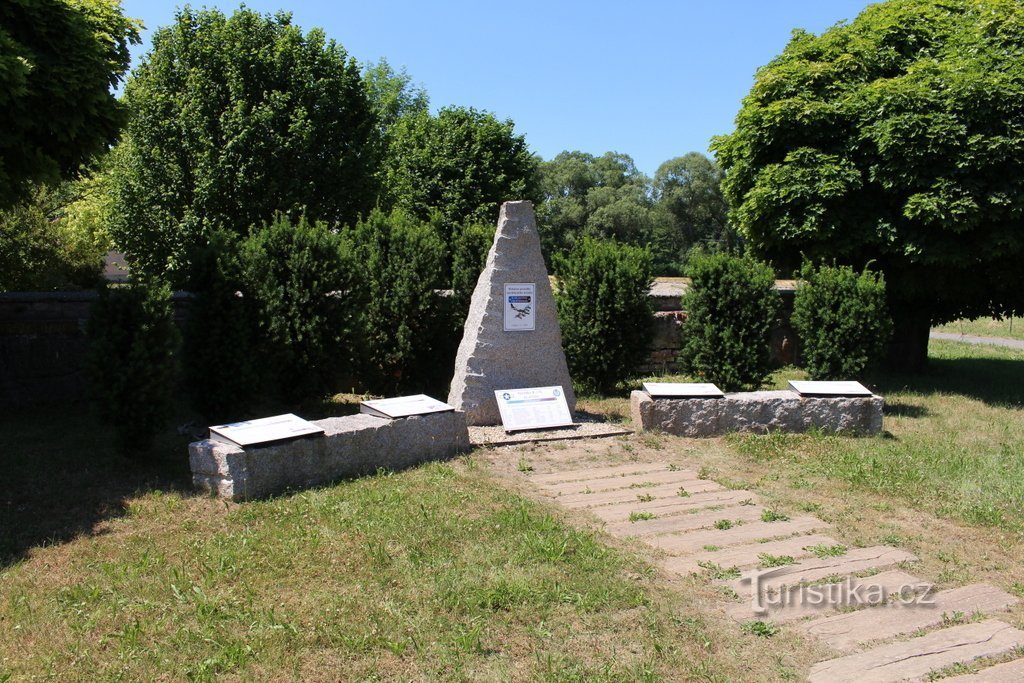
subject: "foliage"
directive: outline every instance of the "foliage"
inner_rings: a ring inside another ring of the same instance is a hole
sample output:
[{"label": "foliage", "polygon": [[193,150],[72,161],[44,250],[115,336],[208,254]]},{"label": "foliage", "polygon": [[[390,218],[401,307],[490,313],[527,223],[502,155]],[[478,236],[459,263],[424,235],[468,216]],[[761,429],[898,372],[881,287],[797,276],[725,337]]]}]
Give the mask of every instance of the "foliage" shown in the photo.
[{"label": "foliage", "polygon": [[443,288],[445,246],[438,232],[437,220],[430,222],[420,221],[399,210],[387,214],[375,209],[367,219],[356,226],[353,233],[357,260],[363,270],[363,284],[368,296],[365,311],[365,331],[369,363],[364,378],[369,389],[388,394],[401,387],[423,390],[438,380],[438,372],[446,379],[451,369],[441,358],[447,357],[451,327],[449,310],[437,291]]},{"label": "foliage", "polygon": [[359,341],[360,313],[365,302],[366,288],[360,278],[352,244],[320,223],[312,223],[303,218],[294,222],[280,214],[272,223],[253,232],[241,246],[243,293],[255,322],[255,333],[252,337],[255,363],[266,395],[281,402],[292,403],[319,396],[338,388],[343,380],[358,364],[361,351]]},{"label": "foliage", "polygon": [[90,345],[86,366],[100,417],[114,429],[119,449],[126,455],[136,455],[148,449],[155,435],[166,423],[172,407],[177,375],[176,354],[180,341],[180,335],[176,326],[170,288],[164,283],[141,279],[127,285],[101,288],[99,298],[90,311],[88,330]]},{"label": "foliage", "polygon": [[169,272],[175,283],[187,283],[192,275],[191,260],[215,229],[222,228],[244,235],[251,227],[271,221],[277,213],[335,224],[350,223],[373,206],[376,196],[376,122],[357,65],[342,48],[316,28],[304,35],[287,14],[263,15],[243,8],[227,18],[217,10],[196,10],[186,7],[178,12],[174,24],[153,34],[153,48],[127,82],[124,97],[133,115],[114,158],[115,240],[133,259],[133,265],[150,272]]},{"label": "foliage", "polygon": [[532,198],[536,159],[528,150],[524,137],[515,134],[512,120],[500,121],[491,114],[464,107],[444,107],[435,117],[424,111],[416,111],[398,118],[390,133],[390,148],[385,162],[386,174],[383,204],[398,208],[423,220],[429,219],[434,212],[440,212],[440,219],[446,231],[445,242],[450,245],[457,225],[467,222],[496,223],[500,204],[505,201]]},{"label": "foliage", "polygon": [[653,321],[648,292],[652,281],[650,256],[647,249],[584,236],[567,256],[557,256],[554,262],[559,283],[556,298],[560,324],[570,372],[576,383],[584,390],[611,393],[618,382],[628,377],[645,355],[649,332]]},{"label": "foliage", "polygon": [[226,423],[249,417],[249,411],[260,392],[260,379],[266,368],[259,365],[255,354],[258,330],[253,296],[246,297],[244,292],[248,289],[241,254],[241,239],[234,233],[222,229],[213,233],[206,248],[200,252],[196,262],[196,298],[191,307],[183,348],[184,371],[192,405],[212,424]]},{"label": "foliage", "polygon": [[31,290],[54,290],[91,288],[97,283],[107,245],[105,235],[88,212],[96,198],[87,180],[65,183],[56,188],[36,186],[31,197],[0,213],[0,291]]},{"label": "foliage", "polygon": [[807,262],[801,272],[802,281],[796,291],[792,323],[801,341],[801,358],[812,380],[835,380],[858,379],[880,359],[891,332],[891,324],[886,305],[884,276],[865,270],[859,274],[849,267],[823,266],[816,270]]},{"label": "foliage", "polygon": [[773,271],[767,266],[748,256],[740,257],[723,253],[696,256],[692,261],[689,274],[692,282],[682,302],[687,317],[682,329],[683,337],[680,362],[690,372],[726,391],[749,389],[759,387],[769,375],[769,333],[780,305],[779,295],[774,289]]},{"label": "foliage", "polygon": [[1024,129],[1020,124],[1024,101],[1024,4],[1010,0],[892,0],[867,7],[853,22],[837,25],[819,36],[796,30],[785,51],[757,72],[756,81],[737,116],[735,133],[716,139],[713,146],[726,173],[724,187],[732,217],[754,248],[783,267],[797,266],[802,254],[815,261],[834,260],[859,268],[874,260],[887,279],[890,303],[900,340],[914,343],[913,363],[924,359],[930,323],[1024,310],[1024,244],[1020,229],[1024,190]]},{"label": "foliage", "polygon": [[452,266],[451,281],[455,327],[460,336],[478,279],[486,264],[486,259],[493,241],[496,228],[492,225],[471,222],[459,226],[454,237],[451,250]]},{"label": "foliage", "polygon": [[722,171],[715,162],[699,152],[691,152],[683,156],[668,160],[659,167],[653,179],[653,190],[657,215],[651,240],[655,269],[658,274],[680,274],[684,266],[687,252],[696,246],[709,250],[719,249],[731,252],[739,247],[739,236],[728,221],[727,212],[728,208],[721,190]]},{"label": "foliage", "polygon": [[56,181],[76,175],[80,166],[115,140],[125,120],[125,109],[109,90],[121,81],[129,66],[129,45],[139,43],[139,22],[123,16],[119,1],[111,0],[18,0],[0,4],[0,162],[0,208],[9,208],[33,195],[33,183]]},{"label": "foliage", "polygon": [[636,169],[634,162],[628,155],[610,152],[598,157],[578,151],[559,153],[552,161],[543,162],[537,171],[542,201],[537,210],[538,227],[545,256],[550,263],[557,254],[567,254],[583,236],[614,239],[622,243],[647,244],[655,221],[648,178]]}]

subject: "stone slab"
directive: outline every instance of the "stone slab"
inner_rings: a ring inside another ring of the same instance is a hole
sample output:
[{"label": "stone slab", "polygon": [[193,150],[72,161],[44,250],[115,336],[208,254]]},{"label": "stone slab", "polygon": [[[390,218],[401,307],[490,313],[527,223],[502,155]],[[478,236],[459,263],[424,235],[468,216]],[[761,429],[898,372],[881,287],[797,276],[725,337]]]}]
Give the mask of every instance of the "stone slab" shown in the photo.
[{"label": "stone slab", "polygon": [[776,432],[800,433],[815,429],[823,431],[863,435],[872,435],[881,433],[884,401],[880,396],[860,397],[802,397],[791,391],[767,391],[731,393],[718,400],[694,399],[654,399],[644,391],[634,390],[631,395],[631,411],[633,420],[638,429],[659,431],[683,437],[712,437],[733,432],[761,433]]},{"label": "stone slab", "polygon": [[1006,609],[1018,600],[1006,592],[987,584],[975,584],[948,590],[936,592],[918,599],[904,601],[897,599],[881,606],[848,613],[825,617],[796,625],[799,629],[825,642],[835,649],[841,651],[852,650],[857,646],[871,641],[885,639],[940,625],[944,619],[958,613],[967,618],[977,612],[985,613]]},{"label": "stone slab", "polygon": [[299,489],[324,484],[343,478],[373,473],[379,468],[400,469],[428,461],[450,458],[470,448],[464,413],[455,411],[392,420],[363,414],[319,420],[312,423],[324,429],[325,436],[263,447],[244,449],[208,440],[193,443],[189,445],[190,463],[195,486],[215,495],[237,501],[265,497],[290,489]]},{"label": "stone slab", "polygon": [[[648,520],[643,520],[631,523],[627,521],[606,526],[605,531],[618,535],[642,537],[674,533],[682,530],[680,518],[703,513],[704,509],[728,506],[737,506],[742,500],[753,499],[754,495],[748,491],[725,490],[723,489],[690,496],[686,498],[679,498],[680,502],[673,510],[675,514]],[[725,516],[725,509],[706,512],[710,516],[715,516],[710,523],[711,524]],[[700,529],[691,525],[688,530]]]},{"label": "stone slab", "polygon": [[[763,509],[757,506],[743,506],[735,505],[721,509],[693,512],[691,507],[677,506],[649,507],[652,503],[642,503],[631,510],[620,509],[608,514],[602,514],[608,508],[597,508],[590,511],[611,524],[605,530],[618,535],[631,535],[654,536],[660,533],[679,533],[699,530],[713,527],[714,523],[724,518],[732,521],[745,523],[759,520]],[[654,519],[629,522],[629,516],[633,512],[649,512],[658,516]],[[660,532],[649,527],[633,530],[639,525],[662,520],[666,527]]]},{"label": "stone slab", "polygon": [[818,593],[824,596],[823,601],[804,599],[803,594],[796,592],[784,598],[781,593],[771,600],[761,601],[759,605],[765,612],[755,612],[749,587],[739,594],[743,599],[742,603],[729,606],[726,611],[729,616],[739,621],[748,621],[752,619],[768,619],[775,623],[786,623],[806,618],[832,614],[842,609],[866,607],[875,594],[894,595],[909,587],[922,589],[931,585],[901,570],[889,570],[868,577],[858,578],[849,576],[834,584],[817,584],[823,589]]},{"label": "stone slab", "polygon": [[783,586],[793,586],[802,582],[816,582],[831,576],[851,574],[874,569],[881,569],[901,562],[917,560],[914,555],[901,549],[883,546],[851,549],[844,556],[824,558],[815,558],[802,561],[796,564],[777,568],[766,574],[762,571],[754,570],[746,572],[730,584],[738,592],[742,592],[743,588],[750,585],[751,578],[754,573],[760,573],[759,584],[762,590],[777,590]]},{"label": "stone slab", "polygon": [[982,669],[976,673],[942,679],[946,683],[1018,683],[1024,680],[1024,658]]},{"label": "stone slab", "polygon": [[691,495],[713,491],[720,491],[725,489],[721,485],[709,480],[692,479],[679,482],[673,482],[640,489],[616,489],[608,491],[562,495],[556,499],[559,504],[572,509],[587,508],[638,501],[637,496],[646,494],[657,499],[666,499],[676,500],[680,498],[679,493],[680,488],[685,489]]},{"label": "stone slab", "polygon": [[503,446],[536,442],[563,441],[616,436],[634,433],[629,429],[615,424],[603,422],[578,422],[570,426],[551,429],[508,433],[502,426],[477,426],[469,427],[469,437],[472,446]]},{"label": "stone slab", "polygon": [[835,539],[822,535],[809,535],[796,537],[768,543],[754,543],[730,547],[715,551],[704,551],[691,556],[675,557],[669,559],[663,565],[667,570],[682,574],[701,571],[700,562],[712,562],[723,568],[741,568],[757,565],[761,554],[766,553],[782,556],[790,556],[797,560],[812,555],[803,548],[815,545],[827,545],[831,546],[839,544]]},{"label": "stone slab", "polygon": [[[472,297],[462,339],[458,350],[448,403],[465,412],[468,426],[497,425],[501,422],[494,390],[557,385],[563,388],[570,412],[574,411],[576,401],[564,354],[555,303],[542,254],[532,204],[527,201],[513,201],[502,204],[494,239]],[[535,284],[535,329],[528,331],[504,331],[505,287],[509,282]]]},{"label": "stone slab", "polygon": [[861,683],[884,683],[924,677],[930,672],[959,663],[968,663],[980,657],[997,656],[1024,645],[1024,632],[998,620],[988,620],[979,623],[953,627],[933,632],[918,638],[882,646],[860,653],[820,662],[812,667],[809,678],[812,683],[843,683],[857,681]]},{"label": "stone slab", "polygon": [[630,464],[568,471],[562,471],[528,475],[531,481],[539,485],[546,485],[610,477],[616,477],[634,474],[641,474],[650,472],[671,471],[667,463],[628,463]]},{"label": "stone slab", "polygon": [[799,517],[788,521],[766,522],[757,521],[736,526],[726,530],[708,529],[684,534],[656,536],[648,539],[648,543],[671,554],[686,554],[701,551],[707,544],[723,547],[744,544],[761,539],[766,539],[778,536],[789,536],[829,528],[829,524],[810,517]]},{"label": "stone slab", "polygon": [[613,477],[605,477],[597,479],[542,485],[543,490],[555,495],[562,495],[613,490],[645,487],[648,484],[656,485],[677,483],[682,486],[688,481],[692,481],[692,473],[666,470],[662,471]]}]

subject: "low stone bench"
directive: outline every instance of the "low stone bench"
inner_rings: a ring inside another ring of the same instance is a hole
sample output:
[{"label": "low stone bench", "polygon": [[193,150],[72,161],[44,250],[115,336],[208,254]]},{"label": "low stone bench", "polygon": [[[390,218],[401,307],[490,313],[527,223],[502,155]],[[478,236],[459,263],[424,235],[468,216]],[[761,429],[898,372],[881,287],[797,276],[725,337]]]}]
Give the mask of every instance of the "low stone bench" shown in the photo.
[{"label": "low stone bench", "polygon": [[726,394],[724,398],[652,398],[646,391],[634,390],[631,396],[631,410],[634,423],[642,430],[656,430],[679,436],[694,437],[711,437],[733,432],[763,433],[776,432],[800,433],[815,429],[825,432],[873,435],[881,433],[884,399],[876,395],[861,397],[803,397],[791,390],[746,392]]},{"label": "low stone bench", "polygon": [[312,422],[326,431],[324,435],[260,447],[242,448],[210,440],[196,441],[189,446],[190,464],[195,486],[217,496],[237,501],[264,497],[290,489],[300,489],[332,482],[339,479],[373,473],[380,468],[401,469],[428,461],[447,459],[469,450],[469,439],[464,412],[452,411],[391,420],[364,414],[324,419]]}]

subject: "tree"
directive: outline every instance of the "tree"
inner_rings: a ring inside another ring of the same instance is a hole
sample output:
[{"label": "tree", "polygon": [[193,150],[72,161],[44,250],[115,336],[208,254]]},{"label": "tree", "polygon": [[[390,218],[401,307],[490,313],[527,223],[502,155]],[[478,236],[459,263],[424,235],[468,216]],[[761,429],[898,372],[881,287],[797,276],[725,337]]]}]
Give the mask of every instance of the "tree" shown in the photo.
[{"label": "tree", "polygon": [[738,234],[728,221],[728,207],[721,189],[722,171],[715,162],[699,152],[692,152],[666,161],[657,169],[653,181],[653,191],[658,215],[652,237],[652,248],[656,272],[664,274],[680,272],[687,252],[695,246],[733,250],[739,246]]},{"label": "tree", "polygon": [[812,380],[837,380],[862,379],[880,358],[891,331],[891,323],[885,301],[885,278],[866,269],[859,274],[849,267],[822,266],[816,270],[808,261],[801,270],[801,280],[795,295],[792,323],[801,342],[800,356]]},{"label": "tree", "polygon": [[0,3],[0,208],[7,208],[33,194],[32,183],[50,183],[77,175],[80,166],[114,142],[125,121],[126,109],[109,91],[123,79],[130,63],[129,45],[139,43],[139,21],[124,17],[118,0],[14,0]]},{"label": "tree", "polygon": [[196,11],[186,7],[177,14],[174,24],[154,33],[153,48],[126,84],[125,100],[133,113],[124,140],[115,153],[114,174],[115,219],[111,228],[116,241],[132,257],[135,267],[154,272],[168,271],[176,285],[189,283],[192,259],[214,230],[224,228],[242,234],[273,219],[280,212],[334,225],[353,223],[376,202],[377,124],[357,65],[341,47],[316,28],[304,35],[285,12],[270,17],[243,8],[227,18],[217,10]]},{"label": "tree", "polygon": [[559,283],[556,300],[567,360],[574,382],[587,391],[611,393],[619,381],[626,379],[645,357],[653,316],[648,292],[651,284],[650,255],[645,248],[619,244],[614,241],[583,237],[574,247],[568,256],[558,256],[555,260]]},{"label": "tree", "polygon": [[724,187],[733,219],[756,251],[775,260],[779,268],[795,268],[803,255],[815,261],[834,260],[861,270],[872,259],[884,273],[896,332],[889,362],[920,369],[926,361],[929,326],[956,318],[1024,311],[1024,227],[1024,125],[1024,4],[1010,0],[892,0],[867,7],[852,23],[838,25],[818,36],[797,30],[782,53],[759,71],[736,119],[736,130],[712,144],[726,173]]},{"label": "tree", "polygon": [[399,117],[391,132],[390,147],[386,162],[385,205],[400,209],[423,220],[438,212],[445,230],[445,242],[450,247],[456,226],[468,222],[495,223],[502,201],[533,198],[533,183],[537,162],[528,149],[524,137],[515,134],[512,120],[500,121],[491,114],[464,107],[445,107],[434,117],[424,110]]},{"label": "tree", "polygon": [[637,169],[629,155],[609,152],[599,157],[577,151],[565,151],[540,166],[538,174],[542,202],[538,209],[538,227],[545,256],[549,261],[557,254],[567,254],[579,240],[586,236],[614,240],[630,244],[646,244],[655,224],[649,179]]},{"label": "tree", "polygon": [[758,388],[770,374],[770,330],[781,304],[779,294],[775,291],[773,272],[768,265],[755,260],[748,255],[741,257],[726,253],[697,254],[690,264],[689,272],[692,282],[681,304],[688,315],[682,329],[683,341],[679,362],[689,372],[728,391],[734,391]]}]

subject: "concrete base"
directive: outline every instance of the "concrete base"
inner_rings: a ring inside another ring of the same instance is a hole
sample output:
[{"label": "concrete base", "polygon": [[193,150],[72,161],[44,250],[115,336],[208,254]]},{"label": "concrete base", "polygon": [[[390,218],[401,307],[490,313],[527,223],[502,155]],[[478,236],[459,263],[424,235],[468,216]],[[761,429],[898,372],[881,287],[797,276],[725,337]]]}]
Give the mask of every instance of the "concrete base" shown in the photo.
[{"label": "concrete base", "polygon": [[720,399],[703,399],[653,398],[644,391],[636,390],[631,394],[631,407],[633,420],[638,429],[662,431],[674,435],[692,437],[711,437],[733,432],[765,433],[776,432],[800,433],[815,429],[832,433],[836,432],[863,435],[874,435],[881,432],[884,400],[880,396],[860,397],[802,397],[792,390],[731,393]]},{"label": "concrete base", "polygon": [[244,449],[208,440],[193,443],[189,445],[190,463],[195,486],[217,496],[237,501],[264,497],[290,489],[299,489],[328,483],[342,478],[369,474],[381,469],[401,469],[427,461],[447,459],[470,448],[468,432],[464,412],[454,411],[392,420],[363,414],[313,421],[326,431],[323,437],[308,438],[264,447]]}]

